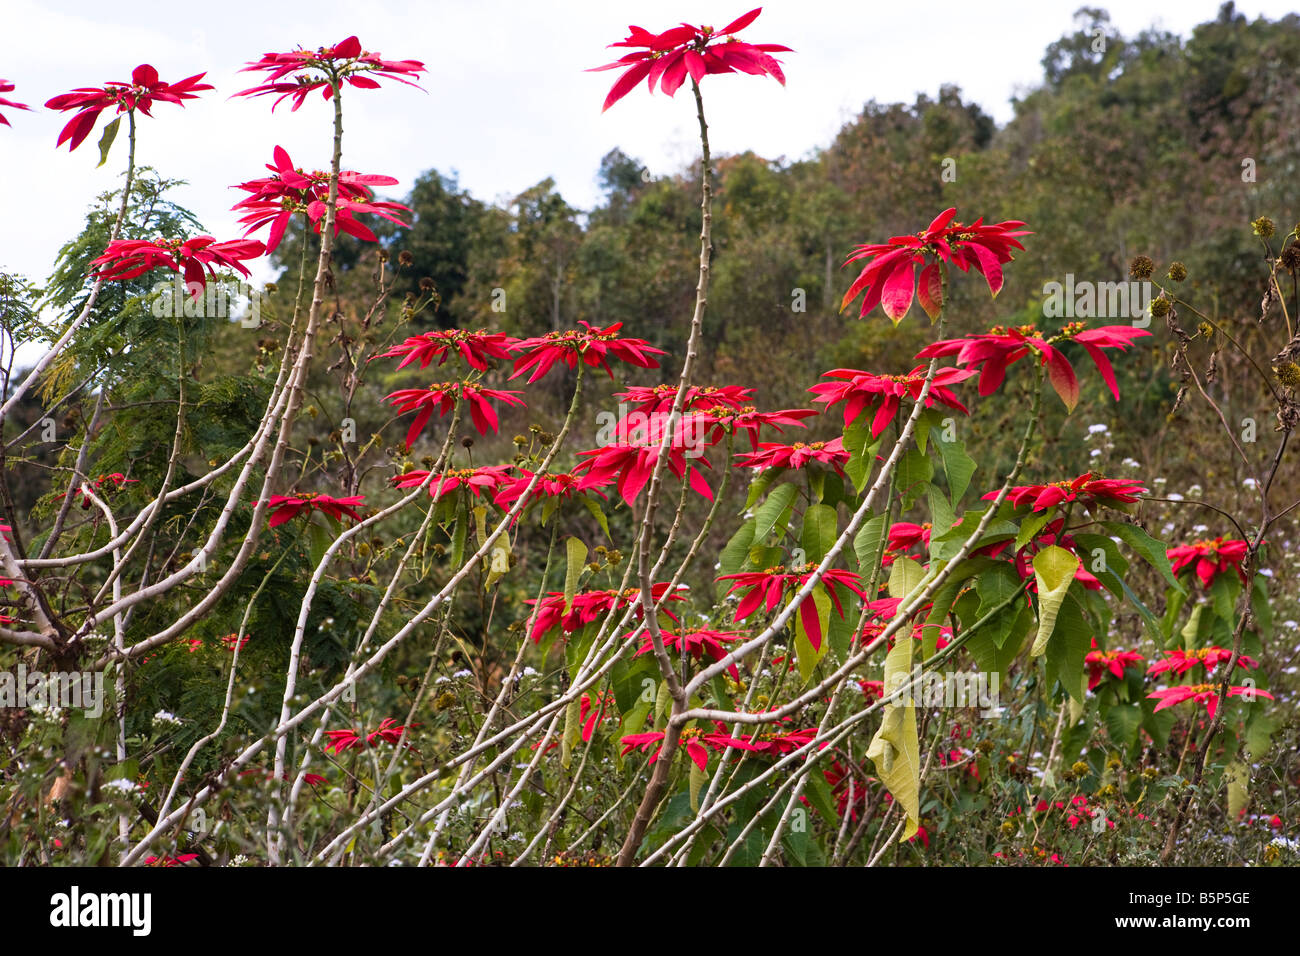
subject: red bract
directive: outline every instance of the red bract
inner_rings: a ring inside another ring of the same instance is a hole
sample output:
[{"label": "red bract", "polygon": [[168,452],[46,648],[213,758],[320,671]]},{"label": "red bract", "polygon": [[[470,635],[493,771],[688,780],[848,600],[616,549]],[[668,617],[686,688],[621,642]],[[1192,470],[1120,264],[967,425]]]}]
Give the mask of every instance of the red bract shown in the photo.
[{"label": "red bract", "polygon": [[[745,636],[743,632],[735,631],[721,631],[709,629],[680,631],[662,630],[661,635],[664,647],[681,653],[683,648],[697,660],[706,655],[713,661],[721,661],[728,654],[722,644],[733,643],[742,640]],[[634,656],[641,656],[653,650],[653,640],[648,633],[642,632],[644,636],[643,643]],[[739,681],[739,674],[736,666],[733,662],[727,669],[734,680]],[[624,640],[634,636],[636,631],[624,635]]]},{"label": "red bract", "polygon": [[[385,718],[376,729],[365,737],[366,744],[372,748],[377,747],[380,740],[396,744],[404,732],[420,725],[396,725],[393,718]],[[327,752],[332,750],[340,756],[345,750],[361,747],[362,731],[351,729],[343,729],[324,732],[330,741],[322,748]]]},{"label": "red bract", "polygon": [[418,360],[421,369],[426,368],[435,357],[440,365],[444,364],[453,350],[457,350],[471,368],[487,372],[489,359],[509,360],[511,350],[519,341],[502,333],[495,333],[482,330],[472,332],[459,329],[433,331],[410,337],[374,358],[404,357],[396,368],[401,369]]},{"label": "red bract", "polygon": [[[680,741],[688,756],[702,771],[706,769],[708,757],[707,747],[719,753],[729,747],[744,750],[753,750],[751,746],[745,742],[723,733],[705,733],[697,728],[689,727],[681,732]],[[654,763],[658,758],[662,748],[662,742],[666,734],[662,731],[629,735],[621,738],[624,748],[620,755],[625,755],[638,748],[645,752],[657,742],[661,745],[655,749],[648,763]]]},{"label": "red bract", "polygon": [[[841,402],[845,402],[844,425],[850,426],[863,411],[879,403],[872,425],[872,438],[878,437],[897,414],[902,396],[908,396],[914,401],[919,397],[925,381],[927,369],[923,364],[905,375],[879,375],[853,369],[836,369],[823,373],[822,377],[840,380],[818,383],[807,390],[818,395],[813,401],[826,403],[826,410]],[[926,399],[926,408],[932,407],[936,399],[948,407],[965,414],[970,414],[949,387],[977,374],[974,370],[947,368],[937,371]]]},{"label": "red bract", "polygon": [[[670,383],[654,386],[630,386],[613,395],[622,403],[635,403],[621,421],[625,421],[632,415],[671,411],[679,387]],[[739,386],[689,386],[684,397],[682,412],[719,406],[739,410],[754,394],[755,389]]]},{"label": "red bract", "polygon": [[441,418],[453,410],[459,397],[469,405],[473,425],[482,436],[490,430],[496,433],[499,423],[497,413],[488,400],[493,399],[512,406],[525,407],[525,402],[518,397],[522,392],[491,389],[469,382],[443,382],[420,389],[401,389],[386,397],[392,405],[399,406],[398,414],[420,409],[407,434],[406,447],[410,448],[436,410]]},{"label": "red bract", "polygon": [[[275,175],[239,184],[235,187],[252,194],[232,207],[236,211],[245,211],[239,222],[247,227],[246,236],[267,225],[271,225],[266,252],[272,251],[278,246],[293,214],[305,212],[318,234],[324,226],[331,173],[319,171],[307,173],[295,166],[284,148],[276,146],[273,152],[274,163],[266,166]],[[378,241],[373,232],[354,218],[355,214],[376,214],[405,228],[410,225],[394,215],[399,211],[410,212],[410,208],[397,203],[375,200],[372,186],[396,185],[399,181],[389,176],[341,171],[339,177],[334,234],[343,231],[364,241]]]},{"label": "red bract", "polygon": [[800,442],[789,445],[761,442],[757,451],[736,456],[737,465],[756,469],[769,468],[803,468],[810,460],[833,466],[836,471],[841,471],[841,466],[849,461],[849,452],[843,447],[842,438],[838,437],[826,442],[805,443]]},{"label": "red bract", "polygon": [[[571,498],[588,490],[594,491],[604,499],[605,495],[592,485],[582,487],[580,478],[571,473],[544,473],[529,495],[529,501],[525,508],[530,507],[538,501],[545,499]],[[494,503],[503,508],[507,508],[523,495],[535,473],[526,469],[519,468],[520,477],[509,479],[494,498]]]},{"label": "red bract", "polygon": [[259,60],[243,68],[240,72],[258,71],[267,73],[267,82],[233,95],[255,97],[273,93],[281,94],[273,105],[273,110],[286,98],[293,97],[292,110],[297,111],[312,90],[321,89],[325,100],[333,97],[332,81],[345,82],[354,87],[364,89],[378,88],[380,83],[363,74],[371,73],[391,78],[408,85],[420,87],[404,77],[416,77],[425,70],[424,63],[415,60],[385,61],[378,54],[364,51],[357,37],[351,36],[332,47],[321,47],[312,52],[301,48],[285,53],[267,53]]},{"label": "red bract", "polygon": [[156,70],[146,63],[135,68],[130,83],[111,81],[101,88],[78,88],[68,93],[53,97],[45,104],[47,108],[58,111],[78,110],[77,114],[63,127],[55,147],[69,141],[70,151],[76,149],[92,131],[101,112],[110,107],[116,107],[116,112],[123,113],[138,110],[146,116],[151,116],[150,110],[155,101],[181,104],[186,100],[196,98],[198,91],[215,89],[211,85],[199,83],[206,73],[197,74],[171,84],[160,81]]},{"label": "red bract", "polygon": [[[1181,676],[1195,666],[1203,666],[1207,672],[1211,672],[1220,664],[1230,659],[1232,655],[1231,650],[1217,646],[1211,646],[1190,651],[1178,649],[1168,652],[1165,659],[1155,663],[1148,669],[1148,674],[1153,675],[1169,671]],[[1258,666],[1255,660],[1245,655],[1239,655],[1235,666],[1253,670]]]},{"label": "red bract", "polygon": [[[914,235],[897,236],[882,244],[867,244],[856,247],[844,264],[865,259],[867,263],[842,300],[841,311],[866,289],[859,317],[864,317],[879,304],[895,325],[905,317],[915,297],[933,320],[943,307],[941,274],[937,259],[953,265],[964,272],[972,267],[984,276],[992,294],[996,296],[1003,284],[1002,264],[1012,260],[1011,249],[1024,249],[1016,237],[1031,234],[1018,228],[1026,223],[1017,220],[985,225],[982,217],[969,226],[955,221],[956,208],[950,208],[934,219],[927,229]],[[917,267],[928,262],[920,273],[918,286]]]},{"label": "red bract", "polygon": [[364,520],[354,509],[364,502],[364,495],[337,498],[321,494],[300,493],[292,495],[274,495],[269,500],[270,517],[267,527],[274,528],[291,520],[303,511],[319,510],[335,521],[341,521],[345,515],[356,521]]},{"label": "red bract", "polygon": [[[617,482],[618,493],[629,506],[651,478],[661,448],[665,440],[666,419],[655,415],[624,442],[579,452],[577,457],[585,459],[572,469],[575,475],[582,475],[579,485],[580,489],[605,486]],[[686,427],[679,427],[674,433],[667,455],[667,466],[679,480],[686,474],[688,456],[691,461],[689,483],[696,492],[712,502],[714,494],[699,469],[712,466],[702,457],[698,440],[688,434]]]},{"label": "red bract", "polygon": [[[1090,472],[1076,478],[1044,485],[1019,486],[1011,489],[1007,499],[1016,508],[1028,504],[1033,512],[1043,511],[1062,503],[1078,501],[1090,509],[1102,504],[1118,507],[1136,502],[1140,493],[1147,491],[1141,482],[1118,479],[1094,478]],[[991,492],[983,496],[981,500],[992,500],[998,496],[998,492]]]},{"label": "red bract", "polygon": [[817,728],[813,727],[794,731],[771,731],[752,735],[745,738],[750,750],[772,756],[782,756],[799,749],[812,741],[817,736]]},{"label": "red bract", "polygon": [[782,425],[805,427],[802,423],[802,419],[815,416],[817,411],[809,409],[788,409],[769,412],[759,412],[752,405],[734,409],[724,404],[704,409],[689,415],[687,425],[691,434],[697,435],[705,444],[714,445],[721,441],[728,433],[745,435],[748,439],[751,449],[756,452],[759,448],[758,440],[761,428],[770,427],[783,433]]},{"label": "red bract", "polygon": [[[1054,347],[1032,324],[1015,328],[994,327],[989,333],[936,342],[918,352],[916,357],[955,356],[956,364],[980,369],[978,391],[981,396],[991,395],[1003,382],[1007,367],[1031,352],[1039,354],[1041,363],[1046,366],[1050,382],[1068,409],[1072,411],[1079,399],[1079,385],[1073,368],[1063,353]],[[1050,341],[1080,341],[1094,361],[1117,400],[1119,396],[1112,369],[1101,348],[1117,348],[1123,350],[1132,344],[1132,339],[1151,334],[1143,330],[1125,326],[1114,326],[1085,331],[1080,323],[1073,323]]]},{"label": "red bract", "polygon": [[613,358],[641,368],[654,369],[659,367],[651,354],[668,354],[663,350],[655,348],[642,339],[617,337],[623,323],[618,322],[602,329],[580,320],[585,330],[553,331],[542,336],[523,340],[513,345],[511,350],[522,353],[516,360],[514,373],[509,377],[513,380],[532,368],[528,383],[533,383],[546,374],[560,360],[571,369],[577,368],[579,356],[587,366],[603,368],[612,379],[614,377],[607,360]]},{"label": "red bract", "polygon": [[[623,590],[596,590],[575,593],[567,612],[564,592],[550,592],[542,599],[530,637],[537,644],[548,631],[558,627],[566,634],[575,632],[610,611],[623,609],[630,604],[636,604],[636,619],[642,619],[643,610],[640,606],[640,588],[630,588]],[[652,585],[651,596],[655,603],[663,602],[670,586],[666,581]],[[680,601],[685,599],[680,590],[668,595],[667,601]],[[536,600],[528,599],[525,603],[531,605],[536,604]],[[676,619],[667,609],[663,610],[671,618]]]},{"label": "red bract", "polygon": [[1247,541],[1237,539],[1225,539],[1221,536],[1211,540],[1207,539],[1169,549],[1166,556],[1172,563],[1172,572],[1177,575],[1190,565],[1195,564],[1195,573],[1205,588],[1209,587],[1217,575],[1233,567],[1244,580],[1240,565],[1248,551]]},{"label": "red bract", "polygon": [[[511,483],[510,466],[480,466],[476,468],[452,470],[435,476],[428,486],[431,498],[438,499],[463,485],[477,497],[493,495],[500,488]],[[417,487],[424,483],[429,474],[428,470],[413,470],[390,478],[395,487],[401,489]]]},{"label": "red bract", "polygon": [[199,858],[199,854],[195,853],[185,854],[176,857],[164,856],[160,858],[153,856],[147,857],[144,861],[144,866],[159,867],[169,867],[180,866]]},{"label": "red bract", "polygon": [[[1191,700],[1205,705],[1209,718],[1213,719],[1216,713],[1219,699],[1219,685],[1211,684],[1197,684],[1195,685],[1181,685],[1153,692],[1146,697],[1156,699],[1161,702],[1154,707],[1154,712]],[[1248,702],[1255,696],[1274,699],[1269,692],[1250,686],[1229,686],[1227,693],[1228,697],[1241,696],[1246,695]]]},{"label": "red bract", "polygon": [[1108,673],[1120,680],[1124,680],[1124,670],[1129,667],[1138,667],[1146,658],[1134,651],[1108,651],[1097,649],[1095,637],[1091,642],[1094,649],[1085,656],[1085,663],[1089,675],[1088,690],[1094,690]]},{"label": "red bract", "polygon": [[637,49],[612,63],[588,71],[592,72],[623,68],[623,72],[608,94],[602,112],[626,95],[643,79],[648,80],[648,89],[652,93],[657,83],[663,92],[672,97],[689,74],[697,84],[705,75],[739,72],[755,75],[770,75],[784,85],[785,79],[779,62],[769,54],[780,52],[792,52],[788,47],[776,44],[752,44],[736,40],[733,35],[753,22],[762,11],[760,6],[716,31],[712,27],[684,24],[656,35],[633,24],[627,38],[609,46]]},{"label": "red bract", "polygon": [[[770,613],[778,606],[787,591],[794,592],[809,580],[817,565],[806,565],[789,569],[779,566],[756,572],[745,572],[718,577],[718,581],[735,580],[727,595],[747,589],[747,594],[741,599],[733,620],[738,624],[763,606]],[[836,588],[841,585],[865,600],[867,596],[862,590],[859,575],[846,570],[829,569],[822,574],[821,582],[828,592],[837,613],[843,619],[844,613]],[[809,595],[799,606],[800,620],[814,650],[819,650],[821,643],[821,628],[816,604]]]},{"label": "red bract", "polygon": [[183,242],[160,238],[153,241],[137,240],[113,240],[102,255],[92,261],[90,265],[105,267],[91,275],[108,281],[129,280],[161,266],[183,274],[188,291],[195,300],[202,295],[209,275],[215,276],[215,267],[230,267],[246,277],[251,273],[242,260],[258,259],[265,251],[264,244],[255,240],[232,240],[218,243],[210,236],[203,235]]},{"label": "red bract", "polygon": [[[121,488],[127,483],[138,483],[138,479],[129,479],[119,472],[105,475],[100,475],[90,483],[96,492],[102,492],[107,481],[109,489],[116,490]],[[74,499],[83,497],[83,489],[79,486],[73,489],[73,495]],[[89,509],[92,505],[88,497],[81,502],[83,510]],[[56,500],[62,498],[66,495],[62,493],[56,496]]]},{"label": "red bract", "polygon": [[[31,107],[27,105],[16,102],[0,96],[0,107],[5,107],[22,110],[30,111]],[[14,84],[8,80],[0,79],[0,94],[12,92],[15,88]],[[0,124],[10,126],[9,120],[0,112]]]}]

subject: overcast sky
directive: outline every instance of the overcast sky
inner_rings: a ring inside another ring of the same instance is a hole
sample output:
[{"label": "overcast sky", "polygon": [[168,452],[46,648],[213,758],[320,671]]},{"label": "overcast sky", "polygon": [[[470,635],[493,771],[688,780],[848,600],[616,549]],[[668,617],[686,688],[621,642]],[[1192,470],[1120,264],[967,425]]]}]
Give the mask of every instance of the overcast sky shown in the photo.
[{"label": "overcast sky", "polygon": [[[695,152],[694,110],[688,87],[671,99],[639,89],[602,115],[599,108],[616,73],[583,73],[616,57],[604,46],[623,37],[630,22],[658,32],[680,21],[720,26],[751,8],[746,1],[452,0],[288,3],[229,0],[192,5],[135,0],[127,5],[58,0],[0,0],[0,76],[18,85],[8,97],[38,107],[58,92],[129,78],[133,67],[147,61],[169,82],[204,70],[217,89],[181,108],[161,103],[140,123],[138,159],[190,184],[172,197],[192,209],[218,239],[236,238],[233,183],[261,175],[274,145],[284,145],[299,166],[325,168],[329,160],[331,110],[316,94],[295,114],[284,104],[272,115],[270,98],[229,100],[230,94],[254,84],[256,75],[236,71],[265,52],[332,44],[355,33],[366,48],[392,59],[422,59],[429,68],[421,92],[388,80],[380,91],[346,91],[344,168],[397,177],[396,198],[427,168],[458,173],[461,185],[483,200],[505,199],[551,175],[570,204],[589,209],[599,198],[595,177],[601,156],[618,146],[658,175],[677,171]],[[1012,96],[1039,80],[1044,47],[1071,29],[1079,1],[881,3],[874,0],[773,0],[741,39],[788,44],[797,52],[782,55],[788,84],[741,75],[708,77],[704,89],[715,152],[752,150],[768,158],[797,158],[828,144],[839,127],[869,100],[908,101],[953,82],[1001,123],[1010,118]],[[74,153],[53,146],[69,114],[6,111],[13,128],[0,127],[0,221],[0,269],[41,281],[48,275],[59,246],[77,232],[93,196],[120,183],[124,139],[103,169],[96,169],[98,130]],[[1109,9],[1116,29],[1129,36],[1153,24],[1181,34],[1217,14],[1218,0],[1125,0]],[[1276,19],[1291,11],[1283,0],[1247,0],[1237,10]]]}]

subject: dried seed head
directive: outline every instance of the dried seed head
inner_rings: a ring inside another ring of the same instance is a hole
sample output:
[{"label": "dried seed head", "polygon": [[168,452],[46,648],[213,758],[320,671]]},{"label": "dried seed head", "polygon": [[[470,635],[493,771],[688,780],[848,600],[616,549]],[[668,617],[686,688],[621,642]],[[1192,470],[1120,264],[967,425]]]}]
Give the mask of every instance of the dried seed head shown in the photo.
[{"label": "dried seed head", "polygon": [[1132,260],[1130,266],[1130,274],[1133,279],[1143,280],[1148,278],[1154,273],[1154,262],[1150,257],[1143,255],[1139,255]]}]

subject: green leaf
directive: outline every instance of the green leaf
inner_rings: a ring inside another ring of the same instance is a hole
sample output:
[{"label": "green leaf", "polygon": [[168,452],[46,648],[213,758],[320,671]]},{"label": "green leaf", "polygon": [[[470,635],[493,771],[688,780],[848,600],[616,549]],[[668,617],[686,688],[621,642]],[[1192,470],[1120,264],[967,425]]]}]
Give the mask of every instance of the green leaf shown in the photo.
[{"label": "green leaf", "polygon": [[[729,574],[736,574],[745,564],[745,559],[749,552],[750,545],[754,544],[754,519],[750,518],[735,531],[718,556],[718,576],[723,577]],[[719,581],[717,588],[718,599],[720,600],[734,582],[730,581]]]},{"label": "green leaf", "polygon": [[1249,770],[1244,764],[1238,761],[1234,761],[1225,768],[1225,776],[1227,783],[1227,799],[1228,819],[1235,822],[1249,803]]},{"label": "green leaf", "polygon": [[[917,833],[920,817],[919,792],[919,745],[913,691],[904,691],[902,705],[886,704],[883,709],[881,723],[865,754],[876,766],[877,774],[906,815],[906,824],[901,840],[905,842]],[[901,638],[887,654],[884,667],[884,688],[888,695],[907,685],[911,679],[913,640]]]},{"label": "green leaf", "polygon": [[805,792],[809,801],[828,826],[838,826],[839,820],[836,805],[831,789],[824,776],[820,770],[814,770],[806,777]]},{"label": "green leaf", "polygon": [[917,448],[909,448],[898,464],[895,476],[895,486],[902,498],[904,511],[909,509],[916,500],[926,493],[934,473],[933,462]]},{"label": "green leaf", "polygon": [[1048,522],[1051,517],[1051,509],[1040,512],[1034,512],[1023,519],[1017,532],[1015,540],[1015,547],[1017,551],[1025,547],[1030,541],[1034,539]]},{"label": "green leaf", "polygon": [[606,516],[597,501],[584,495],[580,499],[586,508],[596,520],[607,540],[612,540],[610,533]]},{"label": "green leaf", "polygon": [[[794,502],[798,489],[793,483],[783,483],[773,490],[756,510],[754,516],[755,526],[753,542],[764,542],[777,526],[783,514]],[[783,523],[779,530],[783,534],[785,530]]]},{"label": "green leaf", "polygon": [[1158,571],[1170,586],[1180,591],[1183,590],[1173,574],[1167,554],[1167,549],[1165,544],[1152,537],[1139,527],[1119,522],[1101,522],[1101,526],[1108,532],[1120,538],[1131,547],[1152,567]]},{"label": "green leaf", "polygon": [[1090,649],[1092,632],[1078,603],[1073,597],[1068,596],[1059,604],[1053,631],[1047,645],[1046,670],[1049,688],[1053,680],[1059,680],[1071,698],[1081,703],[1085,700],[1086,682],[1085,658]]},{"label": "green leaf", "polygon": [[688,758],[689,772],[689,779],[688,783],[689,793],[689,800],[692,811],[699,813],[699,804],[698,797],[702,786],[708,778],[707,770],[701,770],[694,760]]},{"label": "green leaf", "polygon": [[851,455],[844,467],[845,473],[849,476],[859,493],[864,489],[867,476],[871,473],[874,463],[874,457],[879,444],[878,440],[872,441],[869,415],[863,414],[843,430],[843,446]]},{"label": "green leaf", "polygon": [[579,700],[574,700],[567,705],[561,748],[561,764],[566,770],[571,766],[572,750],[579,740],[581,735],[581,709]]},{"label": "green leaf", "polygon": [[837,517],[835,509],[823,504],[813,504],[806,509],[803,517],[801,543],[808,561],[820,563],[835,541],[838,535],[837,526]]},{"label": "green leaf", "polygon": [[313,567],[318,566],[332,542],[332,538],[328,529],[313,519],[309,524],[309,549],[310,559]]},{"label": "green leaf", "polygon": [[775,479],[783,469],[769,468],[763,470],[750,484],[744,510],[749,510],[767,490]]},{"label": "green leaf", "polygon": [[969,487],[971,478],[977,469],[976,461],[968,455],[962,442],[957,441],[951,442],[935,441],[941,456],[953,503],[958,503]]},{"label": "green leaf", "polygon": [[1039,628],[1030,651],[1030,657],[1036,657],[1043,653],[1054,628],[1059,610],[1078,566],[1078,558],[1074,553],[1053,545],[1041,550],[1034,556],[1033,563],[1039,598]]},{"label": "green leaf", "polygon": [[98,144],[100,155],[98,167],[102,167],[106,162],[109,152],[117,134],[120,125],[121,117],[119,116],[106,125],[103,130],[101,138]]},{"label": "green leaf", "polygon": [[926,570],[917,562],[907,557],[899,557],[890,567],[890,573],[888,585],[888,591],[891,598],[905,598],[918,587],[926,576]]},{"label": "green leaf", "polygon": [[469,524],[469,513],[463,502],[458,509],[452,538],[452,554],[451,563],[453,568],[459,570],[463,560]]},{"label": "green leaf", "polygon": [[1140,706],[1135,704],[1115,704],[1104,710],[1103,717],[1109,738],[1114,745],[1131,751],[1137,742],[1137,735],[1141,724],[1142,714]]},{"label": "green leaf", "polygon": [[885,524],[887,516],[882,514],[869,518],[858,530],[854,539],[854,550],[863,573],[868,573],[880,560],[885,533]]},{"label": "green leaf", "polygon": [[579,539],[572,536],[566,539],[566,575],[564,588],[565,606],[565,613],[569,612],[577,587],[581,573],[585,565],[588,552],[586,544]]}]

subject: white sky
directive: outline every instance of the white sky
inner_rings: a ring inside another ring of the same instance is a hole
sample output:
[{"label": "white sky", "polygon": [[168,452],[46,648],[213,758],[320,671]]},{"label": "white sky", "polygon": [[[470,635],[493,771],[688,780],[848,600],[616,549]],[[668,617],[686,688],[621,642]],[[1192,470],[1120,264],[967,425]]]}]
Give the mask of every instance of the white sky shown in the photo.
[{"label": "white sky", "polygon": [[[595,178],[600,157],[616,146],[645,162],[654,175],[675,172],[695,154],[694,108],[688,87],[671,99],[639,88],[602,116],[600,106],[617,72],[583,73],[618,56],[604,46],[623,37],[631,21],[657,32],[683,20],[720,26],[751,8],[746,0],[657,0],[635,3],[587,0],[430,0],[426,2],[314,0],[307,3],[231,0],[193,5],[136,0],[128,4],[62,0],[0,0],[0,76],[18,85],[8,97],[38,108],[53,94],[128,78],[135,65],[150,62],[168,82],[205,70],[216,89],[182,108],[160,103],[140,124],[138,159],[190,184],[172,197],[193,210],[219,240],[238,236],[230,206],[244,195],[228,186],[261,175],[275,145],[283,145],[299,165],[324,168],[329,160],[331,110],[315,93],[296,114],[285,104],[271,114],[271,98],[229,100],[230,94],[259,82],[261,75],[236,72],[265,52],[334,43],[355,32],[365,48],[390,58],[424,60],[426,94],[389,80],[380,91],[346,91],[344,167],[399,178],[396,198],[427,168],[459,173],[461,185],[483,200],[504,199],[551,175],[570,204],[589,209],[599,198]],[[773,0],[741,39],[790,45],[796,52],[782,55],[788,84],[742,75],[708,77],[704,89],[714,151],[797,158],[822,145],[870,99],[911,102],[919,91],[934,96],[942,83],[953,82],[1001,123],[1011,117],[1010,96],[1038,81],[1045,46],[1073,28],[1072,14],[1085,0],[884,3],[877,0]],[[98,128],[74,154],[53,145],[69,113],[6,111],[13,128],[0,127],[0,269],[41,281],[48,275],[59,246],[78,231],[93,196],[119,183],[126,142],[120,138],[105,168],[96,169]],[[1129,36],[1152,24],[1184,35],[1217,13],[1219,0],[1126,0],[1109,6],[1115,28]],[[1238,12],[1276,19],[1290,12],[1284,0],[1246,0]]]}]

